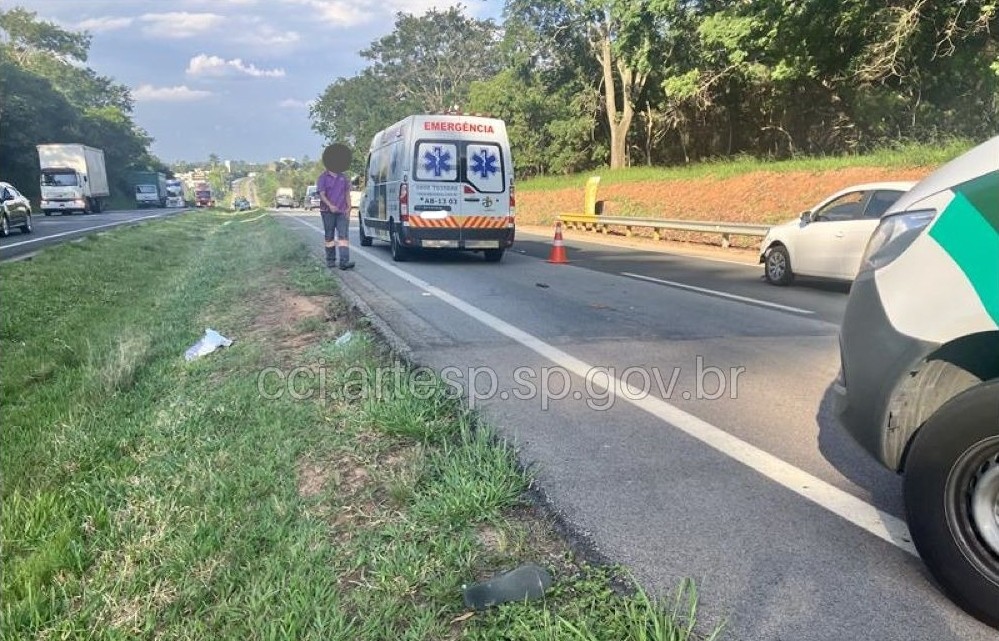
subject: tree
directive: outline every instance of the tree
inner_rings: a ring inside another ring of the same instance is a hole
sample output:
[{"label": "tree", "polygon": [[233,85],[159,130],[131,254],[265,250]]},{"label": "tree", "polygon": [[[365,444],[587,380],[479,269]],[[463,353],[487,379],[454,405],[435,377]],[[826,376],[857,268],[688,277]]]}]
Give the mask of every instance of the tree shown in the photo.
[{"label": "tree", "polygon": [[362,57],[372,62],[371,70],[374,76],[389,84],[394,98],[417,104],[425,111],[442,112],[465,102],[471,82],[494,76],[500,69],[496,55],[499,35],[496,25],[490,20],[477,20],[463,16],[463,8],[453,7],[445,11],[431,10],[419,17],[398,12],[394,31],[361,52]]},{"label": "tree", "polygon": [[111,189],[126,189],[125,174],[128,169],[167,169],[147,151],[152,139],[133,122],[131,115],[133,103],[128,89],[84,66],[91,40],[89,35],[67,31],[50,22],[39,21],[34,13],[19,8],[0,12],[0,90],[4,99],[0,101],[0,174],[8,176],[31,196],[37,195],[38,175],[36,144],[72,141],[104,149]]},{"label": "tree", "polygon": [[605,115],[610,137],[610,168],[627,166],[627,139],[635,113],[635,106],[657,61],[668,55],[671,24],[683,4],[678,0],[575,0],[567,1],[545,0],[508,0],[506,13],[532,25],[552,43],[571,39],[573,34],[585,39],[590,54],[599,65]]},{"label": "tree", "polygon": [[88,34],[69,32],[52,23],[37,20],[35,13],[19,7],[4,12],[0,10],[0,30],[4,35],[6,52],[16,64],[24,66],[33,58],[39,55],[55,56],[65,62],[72,61],[83,63],[87,60],[91,38]]}]

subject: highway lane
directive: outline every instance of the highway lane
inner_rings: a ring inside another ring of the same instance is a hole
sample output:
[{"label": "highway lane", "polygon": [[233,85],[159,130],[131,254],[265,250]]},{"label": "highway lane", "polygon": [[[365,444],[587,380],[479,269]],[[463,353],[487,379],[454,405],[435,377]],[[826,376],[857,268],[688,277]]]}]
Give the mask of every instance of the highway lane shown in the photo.
[{"label": "highway lane", "polygon": [[190,210],[177,208],[178,209],[149,209],[116,211],[85,215],[56,215],[50,216],[32,215],[33,233],[25,234],[16,231],[6,238],[0,238],[0,261],[12,260],[25,257],[47,247],[84,237],[84,236],[127,224],[131,224],[177,214]]},{"label": "highway lane", "polygon": [[[637,275],[655,279],[665,286],[669,283],[709,290],[722,295],[738,296],[750,301],[761,301],[774,306],[784,306],[835,323],[841,322],[849,287],[846,283],[816,279],[798,278],[791,287],[775,287],[764,280],[762,265],[743,263],[714,258],[701,258],[652,250],[621,247],[567,237],[564,241],[569,259],[574,265],[608,273]],[[516,250],[530,256],[547,259],[551,248],[552,238],[518,230]]]},{"label": "highway lane", "polygon": [[[877,466],[842,432],[829,409],[829,386],[837,372],[836,324],[823,318],[829,311],[802,314],[621,276],[621,263],[629,270],[655,269],[615,248],[614,269],[590,269],[579,260],[559,266],[514,251],[497,266],[471,254],[435,254],[407,264],[391,263],[386,246],[353,249],[359,268],[341,277],[411,349],[417,362],[434,367],[450,380],[477,382],[472,402],[516,446],[523,461],[534,468],[540,487],[571,528],[604,557],[627,564],[645,585],[660,595],[688,576],[698,581],[704,615],[710,623],[726,619],[733,639],[929,639],[973,641],[995,638],[995,633],[963,614],[937,591],[905,537],[898,478]],[[699,280],[706,268],[695,259],[672,257],[666,264],[674,281],[687,277],[717,287],[725,283]],[[290,214],[279,217],[320,249],[321,225],[317,216]],[[633,386],[610,397],[601,386],[611,368]],[[805,292],[822,300],[843,294]],[[570,385],[563,397],[562,374]]]}]

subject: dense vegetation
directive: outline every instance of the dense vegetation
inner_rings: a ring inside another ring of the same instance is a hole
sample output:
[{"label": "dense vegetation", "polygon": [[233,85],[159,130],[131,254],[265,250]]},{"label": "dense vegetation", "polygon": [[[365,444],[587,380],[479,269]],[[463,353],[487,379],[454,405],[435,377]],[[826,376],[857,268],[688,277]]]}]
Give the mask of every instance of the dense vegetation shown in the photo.
[{"label": "dense vegetation", "polygon": [[91,38],[88,34],[66,31],[52,23],[37,20],[36,14],[20,7],[0,12],[0,162],[0,176],[14,184],[29,197],[37,198],[39,190],[37,145],[47,143],[79,143],[103,149],[113,196],[128,193],[127,171],[132,169],[167,170],[148,150],[152,140],[132,119],[133,101],[128,88],[86,67]]},{"label": "dense vegetation", "polygon": [[330,140],[345,140],[363,149],[376,131],[408,114],[459,107],[464,111],[489,113],[506,119],[522,174],[572,173],[597,166],[664,165],[745,154],[769,158],[861,152],[902,142],[937,143],[955,138],[977,140],[994,134],[999,124],[999,4],[994,0],[939,1],[935,0],[752,0],[507,0],[502,24],[466,17],[461,9],[428,12],[421,17],[399,14],[393,31],[361,53],[370,64],[354,77],[336,79],[324,92],[312,110],[314,128]]}]

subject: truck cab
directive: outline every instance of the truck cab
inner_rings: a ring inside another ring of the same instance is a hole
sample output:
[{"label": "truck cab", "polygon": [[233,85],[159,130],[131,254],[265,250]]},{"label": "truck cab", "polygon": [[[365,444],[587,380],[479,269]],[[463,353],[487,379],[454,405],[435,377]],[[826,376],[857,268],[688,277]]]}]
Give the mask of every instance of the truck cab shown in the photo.
[{"label": "truck cab", "polygon": [[71,167],[49,167],[41,170],[40,184],[41,188],[41,207],[45,215],[49,215],[54,211],[79,211],[85,213],[89,210],[86,194],[83,187],[87,177]]}]

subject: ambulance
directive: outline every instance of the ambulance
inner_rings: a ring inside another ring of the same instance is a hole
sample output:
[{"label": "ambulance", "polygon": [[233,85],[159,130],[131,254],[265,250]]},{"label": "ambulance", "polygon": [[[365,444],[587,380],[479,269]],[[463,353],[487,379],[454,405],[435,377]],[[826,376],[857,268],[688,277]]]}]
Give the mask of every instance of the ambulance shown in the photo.
[{"label": "ambulance", "polygon": [[992,138],[937,170],[900,198],[883,216],[866,249],[859,275],[852,285],[840,334],[841,370],[834,387],[841,420],[858,442],[885,466],[902,474],[906,517],[915,546],[934,577],[954,602],[986,623],[999,627],[999,137]]},{"label": "ambulance", "polygon": [[361,246],[370,246],[375,238],[388,243],[394,261],[408,260],[416,249],[444,249],[481,251],[486,261],[498,262],[514,241],[515,231],[514,168],[505,123],[499,119],[465,114],[412,115],[377,133],[372,140],[365,164],[363,195],[358,211]]}]

